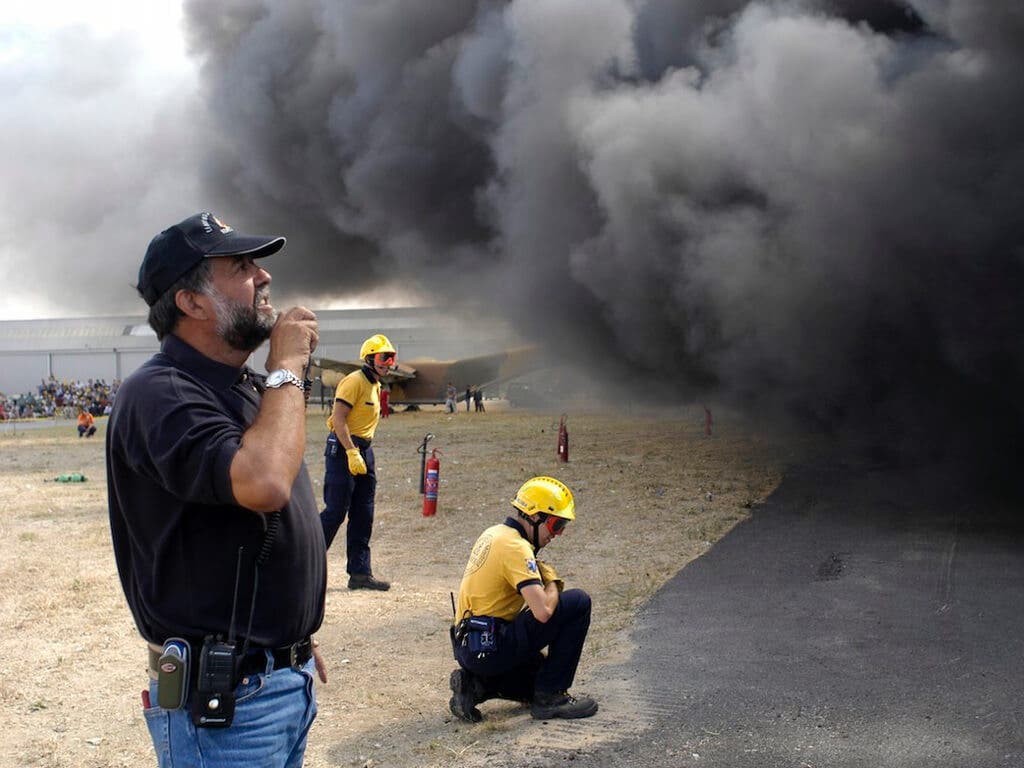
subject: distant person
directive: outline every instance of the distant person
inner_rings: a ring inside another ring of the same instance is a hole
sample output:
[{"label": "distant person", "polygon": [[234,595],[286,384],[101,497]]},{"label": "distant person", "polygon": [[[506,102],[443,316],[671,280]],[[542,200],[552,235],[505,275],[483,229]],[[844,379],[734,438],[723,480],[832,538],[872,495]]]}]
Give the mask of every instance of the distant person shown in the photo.
[{"label": "distant person", "polygon": [[484,412],[485,410],[483,402],[483,393],[481,388],[477,386],[474,390],[473,396],[475,408],[475,412]]},{"label": "distant person", "polygon": [[452,382],[449,380],[446,390],[446,395],[445,408],[448,413],[455,413],[456,409],[456,403],[457,391]]},{"label": "distant person", "polygon": [[324,383],[322,377],[318,377],[321,411],[329,413],[331,409],[331,404],[329,401],[327,393],[328,389]]},{"label": "distant person", "polygon": [[524,483],[511,503],[517,514],[485,530],[475,542],[460,584],[451,640],[459,667],[450,674],[450,710],[457,718],[476,723],[483,718],[476,704],[495,697],[530,703],[532,717],[539,719],[573,719],[591,717],[599,708],[593,698],[575,698],[567,692],[572,685],[590,623],[591,601],[587,593],[579,589],[563,590],[563,583],[552,566],[536,559],[536,554],[562,532],[576,516],[572,492],[555,478],[540,476]]},{"label": "distant person", "polygon": [[380,394],[381,414],[381,418],[388,418],[390,414],[390,408],[389,404],[390,392],[389,386],[383,384]]},{"label": "distant person", "polygon": [[326,547],[330,547],[340,527],[348,516],[346,545],[348,588],[387,591],[391,583],[375,577],[372,570],[370,544],[374,519],[376,468],[372,442],[380,417],[380,380],[396,362],[396,350],[386,336],[377,334],[365,340],[360,349],[361,368],[347,375],[336,388],[332,413],[327,422],[329,432],[325,447],[324,510],[320,513]]},{"label": "distant person", "polygon": [[85,408],[80,406],[78,410],[77,421],[77,429],[79,438],[85,437],[88,438],[93,436],[96,432],[95,420],[93,415]]},{"label": "distant person", "polygon": [[466,412],[470,412],[471,405],[472,399],[472,394],[471,387],[467,386],[465,394]]},{"label": "distant person", "polygon": [[[316,316],[301,306],[278,313],[270,303],[270,275],[257,261],[281,249],[285,238],[242,235],[205,211],[159,233],[150,243],[139,270],[138,291],[149,306],[148,320],[161,344],[160,351],[127,378],[119,388],[107,431],[108,500],[113,547],[121,583],[139,632],[149,644],[150,682],[143,694],[144,713],[160,767],[301,766],[316,707],[313,672],[326,682],[326,672],[311,636],[323,621],[326,587],[326,556],[315,496],[305,465],[306,425],[303,373],[319,337]],[[187,642],[187,661],[176,679],[172,663],[159,661],[171,637]],[[269,338],[268,375],[259,375],[245,365],[251,354]]]}]

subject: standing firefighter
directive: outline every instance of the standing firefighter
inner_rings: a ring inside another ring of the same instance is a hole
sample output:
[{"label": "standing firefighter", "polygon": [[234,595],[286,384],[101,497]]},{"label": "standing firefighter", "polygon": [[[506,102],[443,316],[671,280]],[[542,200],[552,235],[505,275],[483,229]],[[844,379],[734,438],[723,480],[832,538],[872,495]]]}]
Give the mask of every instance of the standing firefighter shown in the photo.
[{"label": "standing firefighter", "polygon": [[[530,703],[532,716],[538,719],[591,717],[599,708],[593,698],[575,698],[567,692],[573,681],[591,619],[590,595],[579,589],[563,590],[563,583],[552,566],[536,559],[536,553],[563,532],[568,523],[576,518],[571,490],[554,478],[541,476],[524,483],[511,503],[518,513],[484,531],[474,545],[460,585],[452,637],[455,656],[460,666],[449,677],[453,694],[448,705],[455,716],[474,723],[483,719],[475,705],[493,697]],[[546,658],[540,651],[548,647]]]},{"label": "standing firefighter", "polygon": [[324,510],[320,513],[324,536],[328,549],[347,515],[347,567],[349,589],[389,590],[391,583],[374,577],[371,565],[370,541],[373,526],[376,480],[374,453],[371,444],[380,416],[380,380],[396,362],[396,351],[387,337],[377,333],[365,341],[360,349],[361,369],[348,374],[337,387],[331,416],[326,420],[329,431],[325,449]]}]

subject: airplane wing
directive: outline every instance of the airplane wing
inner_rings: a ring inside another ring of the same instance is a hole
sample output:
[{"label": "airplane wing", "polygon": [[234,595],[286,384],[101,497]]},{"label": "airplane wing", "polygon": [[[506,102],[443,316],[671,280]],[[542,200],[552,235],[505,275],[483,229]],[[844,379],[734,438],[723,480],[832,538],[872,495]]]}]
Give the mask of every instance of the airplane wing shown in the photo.
[{"label": "airplane wing", "polygon": [[459,394],[457,399],[464,400],[466,387],[479,388],[494,394],[496,389],[507,381],[548,365],[539,347],[519,347],[492,354],[450,361],[436,361],[418,360],[410,361],[416,372],[415,380],[397,381],[392,385],[391,402],[395,404],[440,404],[444,402],[447,383],[451,382]]},{"label": "airplane wing", "polygon": [[[408,404],[413,405],[444,403],[447,382],[451,381],[463,399],[466,386],[493,390],[508,381],[547,365],[539,348],[530,346],[515,348],[492,354],[450,361],[414,360],[407,364],[401,362],[382,378],[382,382],[390,385],[392,405]],[[341,361],[315,356],[311,361],[309,378],[320,377],[324,386],[335,387],[344,376],[360,368],[362,363]]]},{"label": "airplane wing", "polygon": [[389,384],[405,381],[411,381],[417,377],[417,368],[401,363],[399,363],[391,369],[387,375],[382,378],[383,382]]},{"label": "airplane wing", "polygon": [[[319,377],[325,386],[336,387],[345,376],[361,368],[362,364],[358,362],[340,361],[323,357],[311,357],[308,376],[312,379]],[[381,379],[385,383],[391,384],[397,382],[411,381],[416,378],[416,369],[409,365],[400,363]]]}]

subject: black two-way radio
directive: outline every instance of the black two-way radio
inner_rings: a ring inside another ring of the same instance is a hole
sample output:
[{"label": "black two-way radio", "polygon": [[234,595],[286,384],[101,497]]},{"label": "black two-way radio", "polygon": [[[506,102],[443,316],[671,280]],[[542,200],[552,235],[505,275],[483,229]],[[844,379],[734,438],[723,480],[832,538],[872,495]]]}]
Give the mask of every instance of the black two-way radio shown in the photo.
[{"label": "black two-way radio", "polygon": [[205,637],[198,659],[199,664],[195,695],[192,702],[192,721],[198,727],[216,728],[231,726],[235,708],[235,688],[239,658],[235,642],[235,623],[243,547],[238,550],[231,617],[227,639],[210,634]]}]

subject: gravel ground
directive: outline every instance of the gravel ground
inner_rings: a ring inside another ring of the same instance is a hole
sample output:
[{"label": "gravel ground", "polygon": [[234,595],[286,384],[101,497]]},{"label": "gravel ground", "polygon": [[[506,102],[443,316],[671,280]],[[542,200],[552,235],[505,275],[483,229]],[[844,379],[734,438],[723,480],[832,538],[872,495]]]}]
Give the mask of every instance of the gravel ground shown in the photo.
[{"label": "gravel ground", "polygon": [[[702,406],[614,414],[583,408],[569,412],[570,462],[562,465],[555,456],[558,413],[512,410],[489,400],[486,414],[400,413],[381,423],[375,442],[380,476],[373,548],[376,573],[395,582],[389,593],[348,592],[341,551],[331,550],[326,619],[318,635],[329,665],[329,683],[318,687],[319,712],[307,754],[307,766],[436,766],[490,764],[529,765],[546,754],[556,761],[594,755],[648,732],[651,723],[637,675],[621,673],[635,651],[632,633],[650,598],[685,565],[703,554],[771,494],[800,450],[730,413],[715,411],[715,435],[705,436]],[[4,427],[0,435],[0,533],[6,546],[0,567],[0,719],[0,766],[140,766],[154,763],[138,697],[145,682],[145,654],[117,582],[107,527],[102,419],[97,437],[79,440],[71,422],[31,429]],[[453,665],[447,638],[451,590],[456,589],[472,542],[483,528],[507,515],[508,500],[522,481],[535,474],[555,474],[575,490],[580,520],[550,548],[549,557],[569,584],[585,588],[594,596],[594,617],[576,688],[599,699],[603,710],[593,719],[570,724],[539,724],[520,706],[497,702],[483,704],[486,722],[475,726],[450,721],[446,678]],[[429,431],[442,454],[440,501],[436,517],[421,516],[418,444]],[[310,410],[307,461],[318,495],[322,478],[323,415]],[[52,478],[73,471],[86,475],[85,483],[57,483]]]}]

